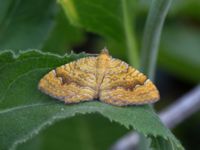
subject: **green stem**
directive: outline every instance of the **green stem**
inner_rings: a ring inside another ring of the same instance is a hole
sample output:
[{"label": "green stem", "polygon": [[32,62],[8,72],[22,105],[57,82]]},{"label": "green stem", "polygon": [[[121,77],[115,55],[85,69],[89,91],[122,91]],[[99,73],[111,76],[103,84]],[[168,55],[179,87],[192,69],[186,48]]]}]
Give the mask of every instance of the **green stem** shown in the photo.
[{"label": "green stem", "polygon": [[123,19],[125,34],[126,38],[126,42],[128,53],[128,57],[130,64],[136,68],[139,68],[139,58],[137,50],[136,41],[134,35],[133,28],[129,14],[127,3],[127,0],[122,0]]},{"label": "green stem", "polygon": [[141,68],[145,74],[147,74],[151,80],[153,80],[156,66],[157,57],[159,44],[160,40],[161,32],[163,27],[164,21],[166,17],[168,11],[172,0],[152,0],[151,8],[150,8],[146,23],[144,31],[143,42],[142,40],[141,57]]}]

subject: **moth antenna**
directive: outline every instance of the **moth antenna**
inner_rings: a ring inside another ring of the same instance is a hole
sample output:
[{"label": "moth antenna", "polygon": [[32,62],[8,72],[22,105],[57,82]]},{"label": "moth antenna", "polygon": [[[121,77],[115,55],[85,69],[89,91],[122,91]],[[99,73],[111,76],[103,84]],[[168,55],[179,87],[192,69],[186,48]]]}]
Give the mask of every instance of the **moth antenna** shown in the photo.
[{"label": "moth antenna", "polygon": [[101,54],[105,54],[109,55],[109,51],[108,50],[105,46],[101,51]]}]

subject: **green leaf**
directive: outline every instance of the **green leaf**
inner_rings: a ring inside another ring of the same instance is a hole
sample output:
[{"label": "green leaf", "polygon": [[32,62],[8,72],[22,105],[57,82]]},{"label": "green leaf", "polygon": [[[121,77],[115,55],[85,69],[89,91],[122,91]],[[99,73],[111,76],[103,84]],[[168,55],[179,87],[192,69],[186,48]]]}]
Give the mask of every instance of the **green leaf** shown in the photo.
[{"label": "green leaf", "polygon": [[178,18],[176,21],[182,19],[184,19],[184,16],[188,16],[187,17],[186,21],[188,18],[189,17],[191,19],[199,20],[200,12],[200,1],[193,0],[187,1],[188,0],[179,1],[181,0],[176,0],[172,2],[174,3],[173,4],[170,12],[170,16],[172,16]]},{"label": "green leaf", "polygon": [[55,1],[53,0],[1,0],[0,3],[0,50],[7,49],[15,49],[15,51],[22,49],[37,48],[41,48],[41,47],[43,43],[46,39],[50,30],[51,30],[53,23],[53,17],[55,14]]},{"label": "green leaf", "polygon": [[59,120],[72,117],[78,114],[99,113],[103,116],[128,128],[132,127],[139,132],[150,138],[155,144],[155,139],[161,143],[165,142],[165,146],[175,146],[171,149],[183,149],[181,145],[172,134],[162,123],[151,107],[147,105],[124,107],[119,107],[110,105],[96,101],[82,103],[71,105],[67,105],[48,96],[40,92],[37,88],[38,82],[42,76],[52,69],[56,67],[82,57],[89,56],[83,53],[77,55],[73,54],[60,57],[60,56],[47,53],[42,53],[36,50],[32,50],[21,53],[16,56],[10,51],[5,51],[0,54],[0,58],[5,56],[9,58],[7,63],[5,60],[1,59],[3,63],[0,69],[0,127],[0,150],[14,149],[19,143],[23,142],[37,134],[43,129]]},{"label": "green leaf", "polygon": [[54,27],[50,34],[50,35],[47,40],[44,44],[42,50],[45,51],[61,54],[63,54],[67,52],[67,49],[72,49],[72,48],[75,44],[80,43],[83,39],[83,33],[80,29],[76,28],[70,24],[64,13],[62,9],[59,8],[55,21]]},{"label": "green leaf", "polygon": [[[91,114],[89,115],[79,115],[75,117],[60,121],[56,123],[50,127],[41,132],[41,133],[25,143],[21,144],[17,147],[18,150],[22,150],[22,148],[25,150],[29,149],[46,150],[64,149],[81,150],[104,150],[109,149],[112,143],[113,143],[119,138],[127,132],[127,129],[123,128],[118,124],[113,122],[112,125],[109,120],[97,114]],[[66,143],[66,141],[70,141]]]},{"label": "green leaf", "polygon": [[[134,67],[138,68],[139,64],[137,49],[136,40],[134,36],[133,27],[132,23],[133,19],[134,10],[135,2],[126,0],[113,0],[108,2],[107,0],[82,0],[84,1],[76,0],[58,0],[72,24],[82,27],[88,31],[95,33],[105,38],[108,42],[104,43],[107,45],[114,55],[118,54],[117,57],[121,57],[124,55],[124,51],[127,51],[129,61]],[[110,44],[108,45],[106,43]]]},{"label": "green leaf", "polygon": [[199,75],[200,77],[200,58],[199,60],[200,52],[200,31],[198,28],[192,27],[192,28],[187,26],[171,25],[172,26],[168,26],[164,29],[163,36],[163,37],[161,41],[161,49],[159,57],[159,64],[183,79],[190,81],[196,82],[200,81]]},{"label": "green leaf", "polygon": [[155,72],[157,59],[158,49],[160,41],[160,37],[164,22],[169,9],[171,4],[172,0],[162,0],[156,1],[158,0],[153,0],[149,11],[145,27],[144,32],[142,43],[141,54],[141,68],[145,74],[147,74],[151,80],[154,80],[154,76]]}]

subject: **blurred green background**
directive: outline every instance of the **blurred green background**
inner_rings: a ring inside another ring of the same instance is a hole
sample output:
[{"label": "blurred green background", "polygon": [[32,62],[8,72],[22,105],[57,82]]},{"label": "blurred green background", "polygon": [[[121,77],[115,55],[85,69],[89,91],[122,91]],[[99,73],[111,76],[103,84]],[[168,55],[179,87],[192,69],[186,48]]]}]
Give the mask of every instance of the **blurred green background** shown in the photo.
[{"label": "blurred green background", "polygon": [[[121,36],[121,27],[120,20],[121,14],[119,5],[114,3],[103,0],[98,1],[99,5],[95,5],[96,1],[87,0],[83,1],[74,0],[73,2],[79,12],[80,18],[76,18],[76,13],[68,7],[69,10],[66,17],[66,10],[62,8],[60,4],[53,0],[0,0],[0,50],[11,49],[17,52],[29,49],[40,49],[45,52],[50,52],[62,55],[71,51],[80,52],[85,51],[89,53],[97,53],[106,46],[114,57],[128,61],[128,53],[124,45],[125,37]],[[156,83],[161,93],[161,100],[155,106],[156,110],[161,110],[198,84],[200,80],[200,1],[196,0],[174,0],[164,25],[159,51],[156,75]],[[73,145],[72,147],[79,149],[81,145],[73,143],[77,138],[88,139],[80,135],[86,136],[89,134],[90,138],[95,138],[95,136],[104,137],[104,139],[95,141],[97,143],[85,144],[91,141],[79,140],[86,142],[80,144],[84,145],[91,145],[91,147],[86,147],[83,149],[92,149],[100,144],[107,147],[128,131],[116,124],[112,130],[109,127],[109,121],[104,119],[100,116],[96,117],[92,115],[87,115],[83,117],[79,117],[67,120],[61,121],[50,127],[26,143],[19,146],[19,149],[37,149],[38,145],[44,149],[55,149],[62,145],[70,148],[69,144]],[[199,112],[194,115],[177,126],[173,131],[176,136],[182,143],[187,150],[200,149],[199,139],[200,131],[200,114]],[[130,17],[132,17],[133,31],[138,51],[140,50],[141,43],[145,21],[148,11],[150,5],[150,1],[140,0],[141,1],[130,2]],[[87,130],[88,129],[96,130],[101,124],[105,124],[108,128],[103,131],[96,132],[97,136]],[[88,127],[86,120],[92,120],[93,124]],[[107,131],[111,131],[110,137],[105,136]],[[84,129],[85,133],[79,133],[80,128]],[[64,130],[66,125],[68,126],[67,131]],[[70,138],[73,142],[67,142]]]}]

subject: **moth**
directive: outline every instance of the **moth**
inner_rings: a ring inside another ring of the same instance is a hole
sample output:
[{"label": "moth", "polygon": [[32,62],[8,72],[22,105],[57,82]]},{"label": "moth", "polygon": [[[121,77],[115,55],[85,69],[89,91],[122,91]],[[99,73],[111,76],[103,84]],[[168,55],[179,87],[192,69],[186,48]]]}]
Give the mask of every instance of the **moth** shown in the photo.
[{"label": "moth", "polygon": [[51,71],[44,76],[39,82],[38,88],[43,92],[50,96],[65,102],[66,104],[71,103],[78,103],[84,101],[92,101],[98,99],[102,102],[114,105],[121,106],[143,104],[156,102],[160,98],[158,89],[156,87],[147,77],[136,69],[132,67],[125,62],[110,56],[107,49],[103,49],[100,54],[95,57],[87,57],[76,60],[56,68]]}]

